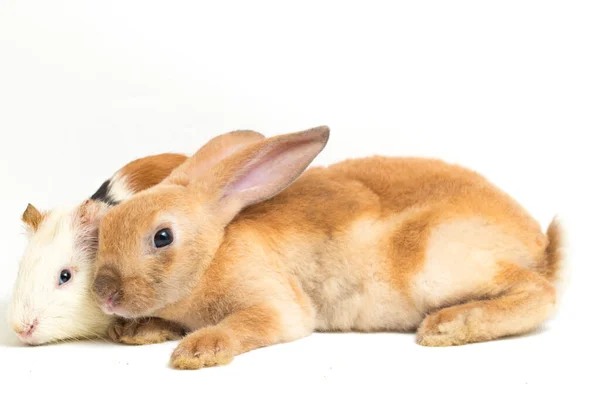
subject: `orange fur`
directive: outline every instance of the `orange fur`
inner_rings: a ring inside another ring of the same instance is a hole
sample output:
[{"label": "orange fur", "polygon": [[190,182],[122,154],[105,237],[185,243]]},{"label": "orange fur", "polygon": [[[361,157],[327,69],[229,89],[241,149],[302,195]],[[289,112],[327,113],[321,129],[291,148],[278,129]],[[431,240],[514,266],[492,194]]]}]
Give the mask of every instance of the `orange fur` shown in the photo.
[{"label": "orange fur", "polygon": [[543,276],[551,282],[555,282],[559,277],[558,275],[562,269],[562,233],[561,228],[556,218],[553,219],[548,228],[546,235],[548,239],[548,243],[545,249],[545,258],[538,265],[537,271]]},{"label": "orange fur", "polygon": [[205,145],[192,157],[187,159],[182,167],[174,171],[165,181],[165,183],[181,185],[185,185],[189,184],[189,174],[185,171],[193,171],[197,174],[217,163],[225,155],[230,155],[250,144],[255,143],[264,139],[264,135],[254,131],[244,130],[239,130],[226,135],[219,136]]},{"label": "orange fur", "polygon": [[[434,346],[467,344],[530,331],[547,319],[555,304],[554,288],[548,279],[560,265],[559,240],[554,224],[545,236],[536,221],[514,200],[473,171],[434,159],[374,157],[344,161],[328,167],[315,167],[298,176],[328,142],[328,128],[322,127],[303,132],[266,138],[226,134],[212,140],[159,185],[110,210],[102,222],[94,292],[101,304],[113,293],[119,293],[118,311],[130,317],[151,316],[173,321],[193,332],[182,340],[170,359],[176,368],[188,369],[228,363],[236,355],[267,345],[299,339],[315,331],[417,331],[417,343]],[[153,234],[164,227],[173,230],[174,242],[163,249],[152,247]],[[240,141],[236,151],[221,151],[215,143]]]},{"label": "orange fur", "polygon": [[164,153],[163,154],[151,155],[137,159],[127,164],[119,171],[121,175],[126,177],[129,188],[136,193],[151,187],[159,183],[169,175],[177,167],[186,161],[188,157],[182,154]]},{"label": "orange fur", "polygon": [[411,293],[410,285],[411,279],[415,272],[423,265],[426,253],[427,238],[431,229],[435,222],[433,214],[430,210],[411,213],[394,232],[390,235],[389,239],[383,242],[386,248],[385,250],[389,255],[391,261],[388,266],[387,274],[391,282],[396,288],[404,293]]},{"label": "orange fur", "polygon": [[499,263],[500,268],[493,282],[490,282],[485,295],[480,299],[476,298],[466,303],[445,308],[427,317],[421,325],[417,334],[417,341],[421,344],[431,346],[445,346],[484,341],[506,336],[525,333],[537,328],[551,313],[555,304],[555,291],[551,284],[533,271],[524,268],[518,265]]},{"label": "orange fur", "polygon": [[109,337],[115,341],[119,341],[127,344],[138,345],[160,343],[165,341],[179,339],[184,336],[184,332],[180,326],[171,322],[155,318],[144,318],[140,320],[128,320],[118,319],[110,327],[108,331]]},{"label": "orange fur", "polygon": [[21,217],[22,221],[29,226],[29,227],[33,232],[37,231],[37,230],[48,214],[41,212],[31,204],[28,204],[26,208]]}]

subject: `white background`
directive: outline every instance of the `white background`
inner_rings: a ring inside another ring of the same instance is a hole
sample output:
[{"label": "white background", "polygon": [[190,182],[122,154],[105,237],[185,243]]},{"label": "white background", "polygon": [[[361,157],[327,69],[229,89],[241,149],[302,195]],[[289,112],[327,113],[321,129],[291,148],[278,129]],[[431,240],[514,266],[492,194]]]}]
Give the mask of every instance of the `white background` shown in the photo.
[{"label": "white background", "polygon": [[120,398],[130,395],[188,396],[194,398],[262,396],[275,398],[336,397],[349,393],[380,398],[426,398],[437,396],[480,398],[538,398],[549,395],[597,398],[599,260],[597,254],[598,193],[597,137],[600,127],[600,9],[597,1],[528,1],[310,2],[265,2],[42,1],[0,1],[0,168],[1,174],[0,241],[4,278],[0,282],[0,298],[9,296],[25,241],[19,218],[28,201],[42,209],[86,198],[114,171],[136,157],[169,151],[191,154],[211,136],[235,129],[255,129],[269,136],[326,124],[331,127],[331,140],[314,164],[327,164],[344,158],[378,154],[439,157],[474,168],[514,196],[546,227],[555,213],[561,215],[569,232],[571,277],[557,317],[538,333],[520,338],[452,348],[423,348],[409,334],[363,335],[321,334],[296,342],[246,353],[227,367],[187,372],[175,371],[166,366],[175,342],[145,347],[82,343],[28,348],[19,346],[3,320],[0,326],[0,398],[11,398],[1,391],[15,389],[19,397]]}]

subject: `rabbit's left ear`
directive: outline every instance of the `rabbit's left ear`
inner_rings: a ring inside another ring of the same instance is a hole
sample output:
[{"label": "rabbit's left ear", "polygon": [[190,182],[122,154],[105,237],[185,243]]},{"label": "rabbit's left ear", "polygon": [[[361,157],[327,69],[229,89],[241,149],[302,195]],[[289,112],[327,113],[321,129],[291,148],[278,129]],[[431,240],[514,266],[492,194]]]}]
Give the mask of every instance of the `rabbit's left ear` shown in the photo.
[{"label": "rabbit's left ear", "polygon": [[197,173],[190,171],[190,177],[194,187],[201,188],[204,193],[210,194],[215,202],[215,212],[222,214],[224,220],[230,221],[240,210],[250,205],[269,199],[283,190],[300,176],[327,144],[329,136],[329,128],[325,126],[321,126],[299,132],[275,136],[253,143],[238,151],[213,166],[208,170]]},{"label": "rabbit's left ear", "polygon": [[194,177],[199,176],[205,171],[212,167],[219,162],[251,144],[256,143],[265,139],[264,135],[254,131],[248,130],[240,130],[222,134],[215,137],[209,141],[178,167],[172,171],[170,175],[163,180],[162,183],[188,186]]},{"label": "rabbit's left ear", "polygon": [[30,234],[36,232],[46,215],[42,213],[35,207],[29,203],[26,208],[21,217],[22,222],[24,222]]}]

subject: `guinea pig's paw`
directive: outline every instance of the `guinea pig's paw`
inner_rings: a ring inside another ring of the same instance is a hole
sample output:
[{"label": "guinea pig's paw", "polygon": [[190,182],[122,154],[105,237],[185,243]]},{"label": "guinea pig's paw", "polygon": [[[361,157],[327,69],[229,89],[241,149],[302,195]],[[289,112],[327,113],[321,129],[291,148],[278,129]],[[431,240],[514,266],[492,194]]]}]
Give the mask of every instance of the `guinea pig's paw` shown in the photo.
[{"label": "guinea pig's paw", "polygon": [[233,360],[234,340],[231,334],[219,327],[208,327],[195,332],[185,337],[171,355],[171,363],[174,368],[179,369],[198,369],[206,367],[229,364]]},{"label": "guinea pig's paw", "polygon": [[443,309],[426,317],[419,327],[416,339],[417,343],[424,346],[440,347],[462,345],[475,341],[476,324],[477,318],[473,318],[472,312],[477,312],[477,309],[466,308],[458,306]]},{"label": "guinea pig's paw", "polygon": [[143,319],[133,320],[117,319],[109,328],[108,333],[112,340],[116,342],[132,345],[139,345],[161,343],[170,340],[176,340],[181,338],[184,334],[183,330],[175,324],[158,318],[145,318]]}]

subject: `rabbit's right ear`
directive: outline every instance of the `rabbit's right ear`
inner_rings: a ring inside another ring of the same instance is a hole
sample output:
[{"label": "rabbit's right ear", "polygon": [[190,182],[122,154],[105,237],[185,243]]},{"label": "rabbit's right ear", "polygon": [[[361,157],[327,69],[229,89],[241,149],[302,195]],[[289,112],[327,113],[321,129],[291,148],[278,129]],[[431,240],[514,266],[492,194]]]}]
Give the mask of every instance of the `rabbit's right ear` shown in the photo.
[{"label": "rabbit's right ear", "polygon": [[193,178],[200,175],[207,170],[219,162],[251,144],[261,141],[265,139],[264,135],[254,131],[246,130],[239,130],[219,135],[209,141],[184,162],[172,171],[170,175],[165,178],[161,183],[174,184],[184,186],[188,186]]},{"label": "rabbit's right ear", "polygon": [[224,220],[229,221],[242,209],[250,205],[269,199],[283,190],[299,177],[326,145],[329,138],[329,129],[326,125],[300,132],[276,136],[251,144],[208,169],[192,177],[192,186],[200,189],[211,196],[215,204],[215,210],[221,213]]}]

